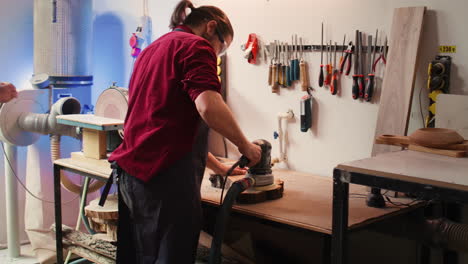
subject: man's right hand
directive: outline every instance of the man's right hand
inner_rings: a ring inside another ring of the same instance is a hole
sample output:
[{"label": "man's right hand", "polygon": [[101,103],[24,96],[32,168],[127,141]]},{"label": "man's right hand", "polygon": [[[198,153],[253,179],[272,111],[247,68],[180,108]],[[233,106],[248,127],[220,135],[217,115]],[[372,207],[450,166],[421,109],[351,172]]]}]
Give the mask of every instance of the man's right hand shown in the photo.
[{"label": "man's right hand", "polygon": [[260,162],[261,156],[261,151],[262,153],[261,147],[255,144],[248,142],[246,145],[238,148],[239,152],[243,155],[248,158],[250,162],[247,167],[251,167],[255,165]]}]

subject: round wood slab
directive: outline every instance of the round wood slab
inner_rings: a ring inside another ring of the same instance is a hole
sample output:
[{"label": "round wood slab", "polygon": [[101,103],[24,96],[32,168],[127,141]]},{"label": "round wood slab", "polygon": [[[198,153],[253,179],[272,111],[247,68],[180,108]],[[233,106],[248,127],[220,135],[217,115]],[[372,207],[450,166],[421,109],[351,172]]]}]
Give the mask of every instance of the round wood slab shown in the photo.
[{"label": "round wood slab", "polygon": [[280,180],[276,180],[275,182],[276,186],[275,187],[267,190],[249,189],[245,191],[238,195],[236,202],[240,204],[251,204],[263,202],[269,200],[274,200],[283,197],[284,187],[284,181]]}]

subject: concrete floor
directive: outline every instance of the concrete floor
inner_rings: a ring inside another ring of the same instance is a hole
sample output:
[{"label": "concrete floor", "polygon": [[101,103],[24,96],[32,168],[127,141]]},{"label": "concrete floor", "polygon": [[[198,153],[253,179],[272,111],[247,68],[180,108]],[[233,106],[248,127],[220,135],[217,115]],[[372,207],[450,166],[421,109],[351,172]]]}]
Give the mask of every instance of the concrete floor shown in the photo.
[{"label": "concrete floor", "polygon": [[12,259],[7,256],[7,249],[4,249],[0,250],[0,263],[5,264],[38,264],[37,260],[34,258],[33,253],[31,249],[31,246],[32,245],[29,244],[21,246],[21,256],[18,258]]}]

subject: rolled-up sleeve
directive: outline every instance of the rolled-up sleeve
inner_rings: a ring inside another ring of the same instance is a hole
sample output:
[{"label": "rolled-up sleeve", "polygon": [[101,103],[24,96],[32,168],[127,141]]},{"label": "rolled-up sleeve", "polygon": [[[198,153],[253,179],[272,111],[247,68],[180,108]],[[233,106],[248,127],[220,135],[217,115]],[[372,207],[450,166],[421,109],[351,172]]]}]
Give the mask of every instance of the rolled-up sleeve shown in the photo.
[{"label": "rolled-up sleeve", "polygon": [[184,76],[182,82],[184,91],[187,92],[193,102],[202,92],[209,90],[220,92],[221,86],[217,74],[217,59],[214,50],[207,41],[200,40],[192,43],[186,51],[184,56],[181,61],[183,65],[183,72]]}]

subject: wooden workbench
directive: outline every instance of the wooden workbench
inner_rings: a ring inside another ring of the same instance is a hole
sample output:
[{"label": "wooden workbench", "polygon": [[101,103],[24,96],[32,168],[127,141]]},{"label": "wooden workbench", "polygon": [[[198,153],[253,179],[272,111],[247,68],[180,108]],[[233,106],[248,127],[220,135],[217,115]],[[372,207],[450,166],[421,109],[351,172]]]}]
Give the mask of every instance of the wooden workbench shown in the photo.
[{"label": "wooden workbench", "polygon": [[[284,170],[273,170],[275,177],[284,181],[285,189],[283,198],[258,204],[242,205],[234,205],[233,211],[259,218],[327,235],[332,234],[332,196],[333,182],[332,178],[316,176],[310,174]],[[68,158],[54,161],[54,174],[56,225],[61,226],[60,170],[67,170],[86,177],[90,177],[99,180],[104,181],[108,178],[111,171],[110,164],[105,160],[94,160],[76,156],[74,159]],[[388,207],[383,209],[368,208],[365,204],[364,196],[367,192],[364,186],[352,185],[350,193],[355,194],[350,199],[349,231],[383,219],[408,211],[413,208]],[[221,190],[210,186],[209,175],[211,171],[207,169],[203,181],[201,192],[203,202],[213,205],[219,205],[219,201]],[[62,232],[61,228],[57,228],[57,248],[60,253],[63,246],[61,242]],[[59,264],[63,258],[62,254],[58,254]],[[401,202],[405,199],[396,199]]]},{"label": "wooden workbench", "polygon": [[[284,170],[274,170],[273,173],[277,179],[284,180],[284,194],[283,198],[256,204],[244,205],[237,204],[233,207],[233,211],[276,222],[326,234],[331,234],[332,228],[332,218],[333,182],[332,178],[317,176],[310,174]],[[396,206],[379,209],[367,207],[363,195],[367,194],[366,187],[362,186],[352,185],[350,192],[352,194],[361,194],[352,196],[349,203],[350,212],[349,217],[349,228],[354,229],[397,214],[402,213],[412,208],[396,207]],[[210,170],[207,169],[203,181],[201,193],[203,202],[219,205],[221,190],[216,188],[211,187],[209,179]],[[396,201],[403,202],[409,200],[403,199],[395,199]]]}]

